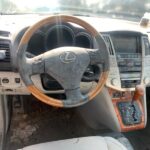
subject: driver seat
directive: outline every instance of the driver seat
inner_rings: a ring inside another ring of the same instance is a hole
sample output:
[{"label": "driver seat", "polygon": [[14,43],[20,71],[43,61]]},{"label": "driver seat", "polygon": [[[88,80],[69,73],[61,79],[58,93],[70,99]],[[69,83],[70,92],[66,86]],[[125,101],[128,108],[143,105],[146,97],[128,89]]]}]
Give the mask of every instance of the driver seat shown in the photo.
[{"label": "driver seat", "polygon": [[44,143],[40,144],[38,144],[26,147],[19,150],[127,150],[127,148],[117,140],[111,137],[106,137],[94,136],[92,136],[90,137],[75,138],[71,139],[57,141]]}]

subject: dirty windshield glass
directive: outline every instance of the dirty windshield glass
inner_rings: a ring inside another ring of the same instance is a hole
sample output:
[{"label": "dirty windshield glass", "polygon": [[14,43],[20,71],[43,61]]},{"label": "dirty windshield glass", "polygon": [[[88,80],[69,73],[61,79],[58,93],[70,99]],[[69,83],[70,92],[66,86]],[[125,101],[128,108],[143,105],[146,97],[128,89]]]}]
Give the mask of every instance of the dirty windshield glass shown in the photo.
[{"label": "dirty windshield glass", "polygon": [[49,14],[66,12],[66,13],[82,15],[95,15],[100,16],[105,15],[113,17],[121,17],[126,19],[127,18],[139,19],[143,16],[145,12],[150,12],[150,1],[148,0],[35,0],[1,0],[0,3],[0,10],[1,14],[15,14],[20,13],[18,14],[25,13],[40,13],[40,14],[44,13]]}]

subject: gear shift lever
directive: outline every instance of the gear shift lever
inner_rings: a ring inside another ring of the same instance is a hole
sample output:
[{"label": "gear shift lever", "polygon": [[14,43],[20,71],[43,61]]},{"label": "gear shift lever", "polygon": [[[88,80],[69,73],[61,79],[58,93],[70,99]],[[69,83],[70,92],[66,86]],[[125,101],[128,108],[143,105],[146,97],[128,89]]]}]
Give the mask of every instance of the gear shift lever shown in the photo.
[{"label": "gear shift lever", "polygon": [[136,101],[141,98],[144,94],[144,87],[142,85],[138,85],[135,87],[135,91],[133,96],[131,104],[132,102],[132,105],[134,101]]}]

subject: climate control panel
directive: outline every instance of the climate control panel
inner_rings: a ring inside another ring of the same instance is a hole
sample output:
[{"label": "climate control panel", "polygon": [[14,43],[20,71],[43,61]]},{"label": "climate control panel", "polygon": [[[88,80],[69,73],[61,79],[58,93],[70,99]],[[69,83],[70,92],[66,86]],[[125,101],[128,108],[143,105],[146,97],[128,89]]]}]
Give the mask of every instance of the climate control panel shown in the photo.
[{"label": "climate control panel", "polygon": [[121,86],[121,88],[133,88],[137,85],[141,83],[142,67],[142,56],[139,52],[139,54],[129,54],[124,53],[120,54],[117,54],[117,61],[120,74]]}]

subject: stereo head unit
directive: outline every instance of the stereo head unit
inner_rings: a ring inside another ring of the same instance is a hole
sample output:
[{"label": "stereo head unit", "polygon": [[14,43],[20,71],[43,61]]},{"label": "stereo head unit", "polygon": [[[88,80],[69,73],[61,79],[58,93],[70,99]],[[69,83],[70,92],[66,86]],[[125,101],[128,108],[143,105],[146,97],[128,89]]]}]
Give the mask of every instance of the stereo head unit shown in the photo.
[{"label": "stereo head unit", "polygon": [[141,35],[135,34],[122,34],[117,33],[111,35],[111,37],[113,42],[114,50],[115,48],[116,59],[120,75],[120,78],[121,88],[133,88],[137,85],[141,83],[142,65],[142,50],[141,46],[142,44],[141,39]]}]

